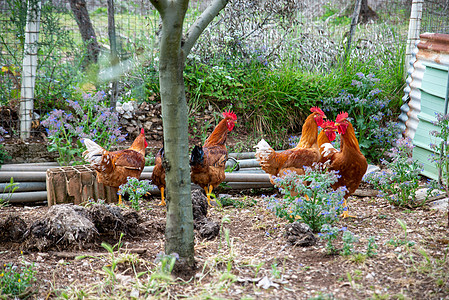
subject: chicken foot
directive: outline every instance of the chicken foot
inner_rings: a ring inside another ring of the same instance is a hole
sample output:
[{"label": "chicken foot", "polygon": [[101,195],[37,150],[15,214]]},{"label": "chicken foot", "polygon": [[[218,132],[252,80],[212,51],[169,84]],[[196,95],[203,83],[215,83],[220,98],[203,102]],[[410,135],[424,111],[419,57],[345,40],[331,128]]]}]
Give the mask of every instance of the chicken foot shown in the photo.
[{"label": "chicken foot", "polygon": [[350,217],[348,218],[358,218],[354,215],[350,215],[348,211],[348,208],[346,199],[344,199],[343,207],[344,209],[343,214],[342,212],[341,216],[343,219]]},{"label": "chicken foot", "polygon": [[161,187],[160,191],[161,193],[161,202],[157,205],[161,206],[165,206],[166,204],[164,194],[164,187]]},{"label": "chicken foot", "polygon": [[209,207],[213,207],[212,206],[210,203],[211,199],[210,198],[211,192],[212,194],[213,186],[211,185],[209,185],[209,190],[207,186],[205,188],[204,186],[205,193],[206,191],[207,200]]}]

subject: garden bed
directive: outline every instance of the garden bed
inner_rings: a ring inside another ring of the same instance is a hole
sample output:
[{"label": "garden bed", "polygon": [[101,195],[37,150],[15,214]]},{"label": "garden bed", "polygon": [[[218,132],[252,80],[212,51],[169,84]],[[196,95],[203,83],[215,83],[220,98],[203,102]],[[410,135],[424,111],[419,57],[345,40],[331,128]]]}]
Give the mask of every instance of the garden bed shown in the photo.
[{"label": "garden bed", "polygon": [[[24,261],[33,262],[36,281],[28,292],[33,293],[32,298],[55,298],[62,290],[67,289],[65,293],[73,298],[75,294],[91,297],[100,293],[102,299],[135,297],[144,299],[150,294],[160,294],[162,298],[175,297],[195,297],[199,298],[218,297],[233,299],[249,298],[258,299],[306,299],[319,296],[323,299],[400,298],[427,299],[440,299],[449,296],[449,263],[446,257],[449,242],[446,211],[433,209],[428,206],[413,210],[401,209],[390,205],[384,199],[372,197],[351,197],[349,202],[351,213],[357,215],[357,219],[340,220],[336,226],[346,228],[359,238],[352,255],[328,255],[324,240],[319,239],[314,247],[297,247],[288,245],[284,236],[286,223],[265,209],[265,203],[261,195],[239,195],[232,196],[242,208],[229,206],[222,208],[216,206],[209,211],[208,217],[220,223],[229,230],[230,243],[225,241],[223,234],[211,240],[201,239],[197,232],[195,240],[196,275],[188,283],[179,279],[149,278],[157,269],[156,258],[164,249],[165,208],[157,206],[159,199],[148,199],[138,213],[139,225],[143,231],[137,236],[125,235],[121,249],[115,248],[114,257],[100,244],[102,240],[114,246],[120,237],[102,236],[94,242],[77,247],[60,246],[41,251],[26,248],[24,244],[16,242],[0,243],[0,263],[22,266]],[[41,218],[49,211],[48,207],[39,206],[35,207],[3,207],[0,211],[0,220],[12,215],[20,216],[28,225]],[[369,237],[374,237],[377,248],[371,257],[366,256]],[[113,262],[118,262],[114,282],[103,267],[110,267]],[[406,221],[406,231],[401,227],[397,219]],[[334,245],[341,249],[341,239]],[[136,279],[138,272],[148,272]],[[84,255],[82,259],[75,258]]]}]

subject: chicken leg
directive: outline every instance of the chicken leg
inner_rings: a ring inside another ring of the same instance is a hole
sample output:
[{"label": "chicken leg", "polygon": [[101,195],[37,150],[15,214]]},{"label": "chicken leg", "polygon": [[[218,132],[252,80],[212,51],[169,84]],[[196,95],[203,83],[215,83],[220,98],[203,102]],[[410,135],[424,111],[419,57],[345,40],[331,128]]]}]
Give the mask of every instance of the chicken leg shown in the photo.
[{"label": "chicken leg", "polygon": [[352,218],[358,218],[354,215],[350,215],[348,212],[348,208],[346,199],[344,199],[343,208],[344,210],[341,216],[344,219],[349,217]]},{"label": "chicken leg", "polygon": [[207,200],[209,207],[213,207],[212,206],[210,203],[211,199],[210,198],[211,192],[212,194],[213,186],[211,185],[209,185],[209,190],[207,186],[205,188],[204,186],[205,193],[206,191]]},{"label": "chicken leg", "polygon": [[164,196],[164,187],[162,187],[160,188],[161,196],[161,202],[157,205],[161,206],[165,206],[166,204]]}]

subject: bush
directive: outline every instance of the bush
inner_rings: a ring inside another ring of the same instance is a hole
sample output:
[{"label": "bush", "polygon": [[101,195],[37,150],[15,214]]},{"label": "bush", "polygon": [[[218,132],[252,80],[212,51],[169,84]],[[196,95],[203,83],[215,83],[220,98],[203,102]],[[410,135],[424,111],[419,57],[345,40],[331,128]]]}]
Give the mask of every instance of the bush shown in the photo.
[{"label": "bush", "polygon": [[50,143],[48,147],[48,151],[57,151],[59,154],[58,163],[62,165],[68,165],[72,162],[77,164],[82,162],[82,154],[84,147],[81,141],[85,138],[91,139],[107,150],[114,144],[125,140],[125,136],[121,134],[118,119],[118,114],[106,106],[105,97],[105,93],[101,91],[94,94],[88,94],[84,93],[78,101],[72,100],[67,100],[68,107],[66,111],[58,109],[53,110],[41,124],[47,129],[47,136]]},{"label": "bush", "polygon": [[305,175],[299,175],[293,172],[289,172],[282,177],[275,178],[275,186],[279,188],[283,198],[279,199],[272,197],[266,198],[268,209],[274,211],[277,216],[292,222],[298,219],[309,225],[313,232],[318,232],[324,224],[332,224],[339,220],[339,216],[343,210],[342,206],[346,188],[341,187],[334,191],[331,186],[338,180],[336,172],[327,170],[320,164],[316,164],[313,168],[309,167],[304,167]]},{"label": "bush", "polygon": [[390,108],[390,99],[381,95],[382,91],[377,87],[379,80],[374,74],[369,74],[357,73],[357,79],[352,81],[352,85],[355,90],[354,94],[342,89],[338,97],[323,99],[323,109],[329,118],[335,118],[339,112],[346,111],[352,119],[361,151],[369,161],[374,162],[378,161],[383,155],[386,149],[390,149],[400,132],[399,124],[390,121],[394,115]]}]

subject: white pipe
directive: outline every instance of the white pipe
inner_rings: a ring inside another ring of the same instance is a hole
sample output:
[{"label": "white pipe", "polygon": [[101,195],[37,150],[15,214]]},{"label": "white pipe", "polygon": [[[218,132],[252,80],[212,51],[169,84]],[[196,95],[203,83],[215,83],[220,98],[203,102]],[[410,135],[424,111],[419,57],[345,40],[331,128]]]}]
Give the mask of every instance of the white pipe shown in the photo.
[{"label": "white pipe", "polygon": [[25,31],[24,56],[23,60],[22,71],[21,96],[20,109],[20,135],[21,139],[26,139],[30,137],[32,118],[33,120],[34,98],[34,93],[37,65],[37,58],[40,20],[41,1],[28,1],[27,20]]}]

